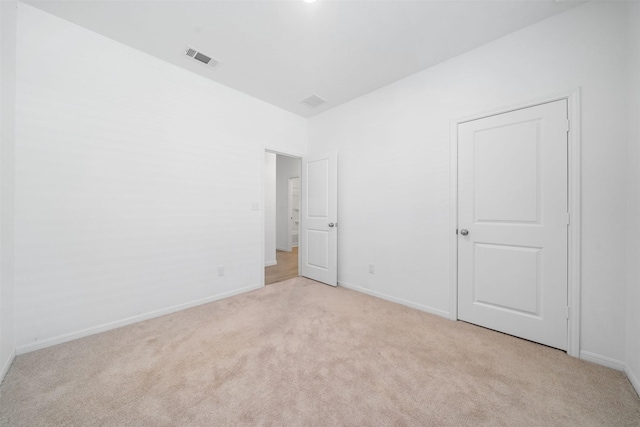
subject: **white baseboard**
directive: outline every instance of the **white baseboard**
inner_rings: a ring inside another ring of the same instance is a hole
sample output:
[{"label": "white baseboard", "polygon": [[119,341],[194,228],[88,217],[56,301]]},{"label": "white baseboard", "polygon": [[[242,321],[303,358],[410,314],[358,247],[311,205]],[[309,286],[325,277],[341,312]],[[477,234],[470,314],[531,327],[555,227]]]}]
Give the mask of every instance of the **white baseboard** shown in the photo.
[{"label": "white baseboard", "polygon": [[112,322],[51,338],[25,345],[17,347],[15,353],[18,355],[42,349],[66,342],[114,329],[157,317],[169,314],[186,309],[219,300],[257,289],[262,288],[264,285],[253,285],[251,286],[185,303],[158,310]]},{"label": "white baseboard", "polygon": [[276,246],[276,250],[279,251],[289,252],[289,249],[285,247],[282,247]]},{"label": "white baseboard", "polygon": [[11,353],[3,367],[2,365],[2,369],[0,372],[0,384],[1,384],[9,370],[16,356],[16,350],[14,349]]},{"label": "white baseboard", "polygon": [[442,310],[419,304],[410,301],[395,297],[382,293],[374,291],[358,286],[349,284],[344,282],[338,281],[338,285],[343,287],[349,289],[360,292],[386,300],[392,302],[396,303],[426,312],[432,314],[447,318],[449,318],[449,311]]},{"label": "white baseboard", "polygon": [[625,363],[621,361],[586,351],[582,350],[580,352],[580,359],[588,361],[611,368],[620,371],[625,371]]},{"label": "white baseboard", "polygon": [[626,365],[625,368],[625,373],[627,376],[632,385],[635,389],[636,393],[640,396],[640,382],[638,378],[634,372]]},{"label": "white baseboard", "polygon": [[273,260],[275,261],[271,261],[265,262],[265,267],[273,266],[277,265],[277,261]]}]

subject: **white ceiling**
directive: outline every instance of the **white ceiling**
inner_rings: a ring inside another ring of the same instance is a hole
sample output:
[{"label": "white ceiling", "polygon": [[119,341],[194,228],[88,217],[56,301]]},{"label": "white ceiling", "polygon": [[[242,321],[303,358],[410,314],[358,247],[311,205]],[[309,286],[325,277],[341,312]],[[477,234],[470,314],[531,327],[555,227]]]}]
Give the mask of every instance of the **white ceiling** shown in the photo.
[{"label": "white ceiling", "polygon": [[[581,2],[544,0],[475,1],[319,0],[311,5],[300,0],[276,1],[267,0],[253,1],[183,1],[25,0],[29,4],[125,44],[304,117],[309,117],[412,74],[575,6]],[[184,56],[187,44],[221,61],[221,66],[211,69]],[[311,94],[316,94],[327,100],[326,104],[313,109],[298,102]]]}]

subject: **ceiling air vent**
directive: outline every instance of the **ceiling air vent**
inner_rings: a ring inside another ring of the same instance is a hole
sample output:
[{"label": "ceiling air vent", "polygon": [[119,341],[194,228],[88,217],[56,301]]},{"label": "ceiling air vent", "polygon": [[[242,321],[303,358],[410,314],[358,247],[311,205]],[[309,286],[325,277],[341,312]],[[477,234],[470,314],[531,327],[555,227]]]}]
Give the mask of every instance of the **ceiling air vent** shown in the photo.
[{"label": "ceiling air vent", "polygon": [[203,64],[212,67],[219,65],[219,61],[188,46],[186,52],[185,50],[185,55],[190,58]]},{"label": "ceiling air vent", "polygon": [[325,100],[317,95],[313,94],[300,101],[302,103],[310,107],[314,108],[326,103],[326,100]]}]

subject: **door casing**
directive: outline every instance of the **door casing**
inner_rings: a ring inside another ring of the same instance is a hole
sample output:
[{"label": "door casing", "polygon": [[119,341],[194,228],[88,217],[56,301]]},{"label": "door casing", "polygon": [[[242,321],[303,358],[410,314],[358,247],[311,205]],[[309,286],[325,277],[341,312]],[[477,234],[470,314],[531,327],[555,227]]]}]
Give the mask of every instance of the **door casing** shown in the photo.
[{"label": "door casing", "polygon": [[457,300],[458,296],[458,237],[456,233],[458,226],[458,125],[462,123],[564,99],[567,100],[570,129],[568,135],[568,208],[570,216],[570,223],[568,227],[568,296],[569,312],[567,345],[567,353],[572,356],[580,357],[580,308],[581,238],[580,234],[581,226],[580,198],[581,190],[580,137],[580,87],[572,90],[552,96],[535,99],[515,105],[496,109],[452,120],[450,135],[450,285],[450,319],[458,320]]},{"label": "door casing", "polygon": [[[262,273],[261,278],[261,286],[265,287],[265,271],[264,273],[265,257],[264,251],[265,243],[265,210],[263,205],[260,211],[261,224],[260,233],[260,238],[262,251],[261,268]],[[292,158],[302,161],[303,155],[299,153],[285,152],[265,146],[262,149],[262,157],[267,152]],[[263,204],[265,199],[265,162],[261,161],[261,204]],[[300,258],[298,255],[298,266],[300,265]],[[300,269],[298,268],[298,274],[300,274]]]},{"label": "door casing", "polygon": [[[287,211],[289,219],[287,221],[287,251],[291,252],[293,248],[293,225],[292,220],[294,206],[293,199],[293,180],[296,179],[300,180],[300,176],[291,176],[288,180],[288,206]],[[300,187],[298,193],[298,215],[300,215]],[[300,246],[300,239],[298,234],[298,241],[296,246]],[[300,219],[298,217],[298,233],[299,231]]]}]

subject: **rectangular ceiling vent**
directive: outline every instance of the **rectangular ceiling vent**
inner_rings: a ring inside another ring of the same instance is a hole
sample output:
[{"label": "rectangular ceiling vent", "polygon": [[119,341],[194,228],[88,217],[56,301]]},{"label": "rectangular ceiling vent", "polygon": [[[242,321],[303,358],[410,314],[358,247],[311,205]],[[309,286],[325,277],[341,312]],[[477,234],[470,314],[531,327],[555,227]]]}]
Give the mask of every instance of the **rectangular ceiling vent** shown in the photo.
[{"label": "rectangular ceiling vent", "polygon": [[190,47],[187,47],[185,54],[187,57],[191,58],[196,61],[210,67],[215,67],[219,64],[218,60],[214,59],[210,56],[205,54]]},{"label": "rectangular ceiling vent", "polygon": [[300,101],[302,103],[312,108],[314,108],[326,103],[326,100],[325,100],[317,95],[313,94]]}]

